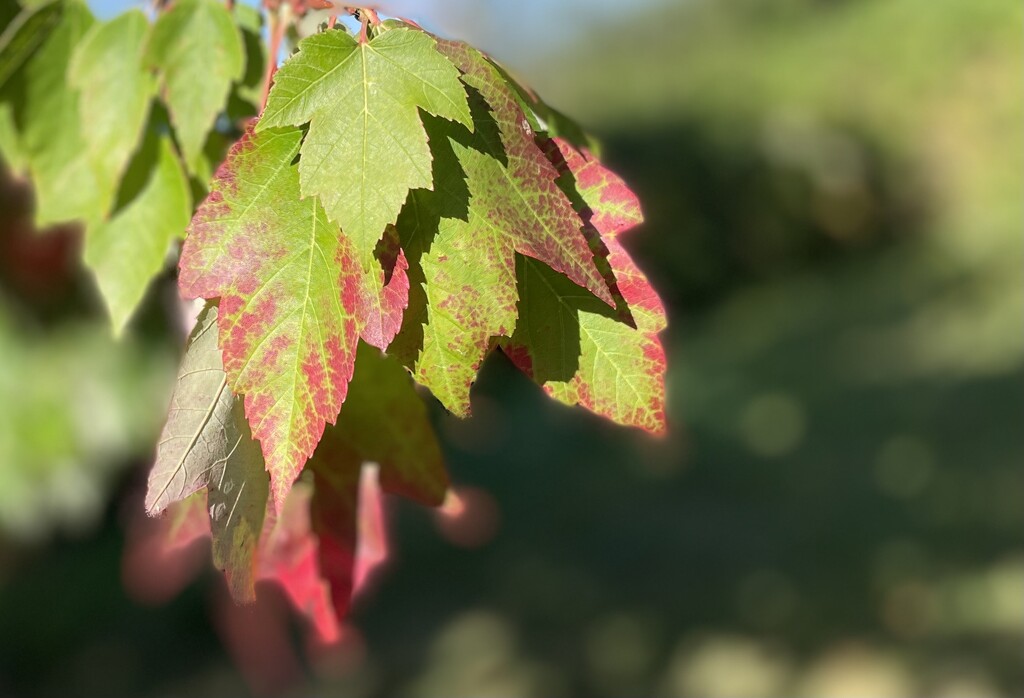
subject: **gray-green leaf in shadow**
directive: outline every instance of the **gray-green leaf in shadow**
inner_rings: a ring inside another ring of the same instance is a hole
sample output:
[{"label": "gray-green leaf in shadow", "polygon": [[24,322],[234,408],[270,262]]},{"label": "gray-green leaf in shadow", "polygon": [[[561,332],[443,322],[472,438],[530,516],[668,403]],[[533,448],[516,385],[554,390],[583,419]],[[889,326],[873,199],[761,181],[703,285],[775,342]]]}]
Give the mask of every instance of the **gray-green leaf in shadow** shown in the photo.
[{"label": "gray-green leaf in shadow", "polygon": [[168,416],[157,450],[156,460],[150,474],[145,504],[149,515],[159,515],[170,505],[206,488],[213,541],[214,564],[225,572],[233,596],[242,602],[254,599],[254,557],[269,496],[269,480],[259,444],[252,437],[240,399],[235,398],[228,387],[217,342],[216,305],[208,304],[201,313],[189,340],[179,373]]}]

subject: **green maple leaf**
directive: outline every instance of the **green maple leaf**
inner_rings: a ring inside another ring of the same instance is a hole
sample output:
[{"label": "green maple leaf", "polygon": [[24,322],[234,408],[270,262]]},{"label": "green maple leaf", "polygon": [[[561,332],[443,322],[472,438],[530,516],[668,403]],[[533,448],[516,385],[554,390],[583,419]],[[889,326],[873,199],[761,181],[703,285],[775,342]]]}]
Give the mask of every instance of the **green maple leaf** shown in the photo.
[{"label": "green maple leaf", "polygon": [[[293,162],[303,135],[296,127],[246,133],[230,152],[211,185],[211,193],[195,215],[181,256],[179,283],[185,296],[220,299],[220,323],[225,368],[235,393],[245,395],[246,413],[263,448],[271,478],[274,500],[279,506],[319,440],[326,424],[335,422],[353,372],[358,341],[369,323],[362,313],[374,304],[366,301],[372,286],[347,237],[331,222],[315,197],[300,199],[299,174]],[[368,341],[391,339],[366,330]],[[400,292],[394,300],[400,313],[406,300]],[[404,273],[394,272],[389,285],[401,282]]]},{"label": "green maple leaf", "polygon": [[259,128],[310,123],[299,166],[303,196],[318,195],[331,219],[337,221],[355,245],[360,260],[366,265],[387,225],[394,222],[411,188],[432,188],[431,157],[418,109],[472,127],[465,92],[455,67],[435,50],[435,40],[424,32],[400,27],[383,31],[364,44],[340,29],[311,36],[299,43],[299,51],[278,72]]},{"label": "green maple leaf", "polygon": [[72,0],[65,3],[59,21],[38,48],[11,79],[4,91],[14,87],[10,82],[19,83],[15,98],[11,101],[14,120],[20,131],[19,147],[34,185],[36,200],[36,223],[39,227],[78,219],[99,220],[108,211],[116,190],[117,173],[99,173],[89,156],[85,128],[80,120],[78,92],[68,85],[66,75],[74,49],[95,21],[85,4]]},{"label": "green maple leaf", "polygon": [[164,91],[164,97],[182,149],[183,155],[190,168],[194,168],[217,116],[224,109],[232,82],[243,79],[245,59],[241,35],[230,13],[220,0],[177,0],[156,22],[147,47],[146,60],[148,65],[157,69]]},{"label": "green maple leaf", "polygon": [[657,334],[666,327],[666,313],[656,293],[617,237],[642,221],[639,202],[625,184],[586,151],[580,151],[562,139],[553,140],[551,154],[563,173],[560,184],[570,191],[588,217],[588,231],[595,248],[601,251],[610,280],[613,273],[617,306],[614,311],[585,290],[528,257],[521,258],[518,269],[520,297],[519,320],[514,336],[505,349],[513,361],[536,380],[555,398],[569,405],[579,404],[615,422],[661,434],[665,429],[665,354]]},{"label": "green maple leaf", "polygon": [[109,22],[95,24],[76,47],[68,72],[68,83],[79,92],[80,122],[89,129],[85,147],[99,177],[119,178],[137,145],[149,111],[150,101],[155,91],[155,80],[143,66],[143,53],[150,26],[141,11],[133,10],[121,15]]},{"label": "green maple leaf", "polygon": [[148,142],[132,164],[145,171],[146,180],[138,194],[108,219],[87,226],[83,255],[83,260],[94,272],[102,296],[109,310],[115,334],[120,334],[143,297],[151,281],[163,269],[170,243],[182,236],[189,222],[192,205],[188,184],[169,139],[150,134]]},{"label": "green maple leaf", "polygon": [[414,374],[453,414],[468,414],[470,386],[495,337],[511,336],[517,318],[516,252],[539,259],[611,304],[612,296],[581,230],[584,222],[556,183],[558,172],[535,143],[533,132],[510,86],[482,54],[459,42],[439,41],[439,50],[461,68],[468,90],[476,129],[471,133],[457,125],[437,119],[426,119],[434,161],[435,191],[414,190],[398,222],[403,244],[413,266],[410,273],[414,280],[405,325],[393,350],[414,367]]},{"label": "green maple leaf", "polygon": [[240,401],[234,397],[227,383],[217,343],[217,307],[211,304],[204,308],[189,339],[179,372],[166,424],[161,435],[154,464],[150,473],[145,505],[149,515],[158,515],[175,503],[189,500],[207,490],[206,502],[213,542],[214,563],[225,571],[233,596],[241,601],[254,600],[254,556],[261,531],[268,497],[268,481],[259,445],[253,440]]}]

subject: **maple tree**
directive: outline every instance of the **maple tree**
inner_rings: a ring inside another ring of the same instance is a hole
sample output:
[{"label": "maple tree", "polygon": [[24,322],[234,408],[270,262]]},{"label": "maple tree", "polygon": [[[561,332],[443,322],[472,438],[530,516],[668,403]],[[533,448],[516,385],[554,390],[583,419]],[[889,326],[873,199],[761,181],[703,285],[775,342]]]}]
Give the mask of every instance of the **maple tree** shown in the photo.
[{"label": "maple tree", "polygon": [[80,220],[85,228],[83,260],[93,274],[116,334],[122,332],[179,239],[178,281],[182,297],[206,301],[186,348],[149,481],[146,512],[165,516],[171,543],[210,534],[214,561],[238,601],[253,600],[256,579],[274,579],[327,637],[348,608],[364,543],[361,508],[380,511],[375,488],[360,485],[375,474],[381,489],[436,507],[444,500],[449,482],[420,385],[456,416],[469,416],[471,386],[485,357],[499,350],[557,400],[657,435],[665,430],[664,351],[657,336],[667,323],[660,299],[619,239],[642,221],[639,202],[626,184],[599,161],[594,144],[570,119],[547,106],[487,55],[461,42],[436,37],[409,20],[383,19],[371,8],[340,8],[360,21],[351,31],[335,17],[299,41],[278,71],[273,58],[296,17],[314,8],[301,2],[265,4],[270,46],[261,38],[261,17],[253,8],[210,0],[177,0],[157,7],[154,20],[137,10],[100,23],[80,0],[25,4],[0,35],[0,151],[9,167],[34,183],[37,225]]}]

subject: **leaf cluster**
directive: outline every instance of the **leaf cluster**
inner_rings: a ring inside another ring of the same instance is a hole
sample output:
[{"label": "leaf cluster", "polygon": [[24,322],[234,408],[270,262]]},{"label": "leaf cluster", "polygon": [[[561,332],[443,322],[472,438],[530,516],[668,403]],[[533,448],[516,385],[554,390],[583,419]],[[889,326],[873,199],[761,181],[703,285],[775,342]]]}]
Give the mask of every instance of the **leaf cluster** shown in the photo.
[{"label": "leaf cluster", "polygon": [[[251,112],[264,51],[248,46],[259,25],[213,0],[176,0],[152,25],[138,11],[98,24],[78,0],[61,1],[23,11],[0,37],[0,146],[10,164],[29,173],[36,187],[39,223],[78,219],[86,222],[85,262],[93,269],[117,330],[123,327],[174,240],[183,237],[178,280],[182,296],[206,301],[186,349],[149,483],[146,507],[153,516],[172,509],[173,530],[210,532],[214,557],[236,598],[251,601],[258,578],[274,579],[325,629],[324,608],[340,619],[349,605],[360,544],[359,511],[364,464],[375,463],[381,489],[437,506],[449,484],[419,385],[456,416],[469,416],[475,374],[491,351],[502,351],[556,400],[656,434],[664,431],[664,307],[618,238],[642,221],[638,200],[622,181],[600,163],[582,130],[516,82],[488,56],[462,42],[440,39],[405,21],[374,21],[357,35],[333,26],[304,39],[276,74],[262,113],[235,135],[229,125]],[[218,168],[217,145],[233,141]]]}]

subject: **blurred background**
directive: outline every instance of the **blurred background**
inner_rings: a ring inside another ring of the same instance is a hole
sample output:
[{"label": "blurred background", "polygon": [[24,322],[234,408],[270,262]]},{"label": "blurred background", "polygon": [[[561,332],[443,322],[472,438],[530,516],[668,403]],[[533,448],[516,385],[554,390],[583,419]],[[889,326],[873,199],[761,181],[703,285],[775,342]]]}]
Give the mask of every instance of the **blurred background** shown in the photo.
[{"label": "blurred background", "polygon": [[[78,231],[63,228],[38,237],[31,227],[31,191],[5,176],[0,201],[0,696],[210,696],[259,694],[417,697],[990,698],[1024,696],[1024,210],[1024,103],[1021,92],[1023,6],[1016,0],[692,0],[619,2],[586,0],[404,0],[385,6],[487,50],[604,141],[604,158],[639,192],[648,220],[627,241],[669,306],[671,436],[657,441],[550,402],[499,355],[488,362],[474,394],[474,418],[461,422],[434,410],[454,482],[463,485],[469,523],[454,531],[429,512],[400,501],[390,508],[391,557],[357,602],[340,647],[308,646],[304,629],[270,589],[259,609],[235,609],[201,551],[198,581],[148,592],[136,582],[147,562],[133,555],[143,486],[182,345],[171,273],[155,287],[126,341],[113,341],[90,279],[78,268]],[[125,5],[96,4],[107,17]]]}]

